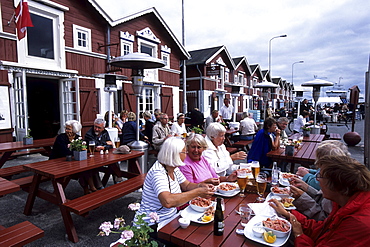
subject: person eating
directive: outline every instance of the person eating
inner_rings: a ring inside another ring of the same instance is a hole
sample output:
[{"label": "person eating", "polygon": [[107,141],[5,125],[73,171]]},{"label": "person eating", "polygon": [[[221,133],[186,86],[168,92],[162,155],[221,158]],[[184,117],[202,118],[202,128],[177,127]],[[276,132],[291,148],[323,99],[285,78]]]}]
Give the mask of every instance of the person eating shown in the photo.
[{"label": "person eating", "polygon": [[276,199],[271,199],[270,206],[274,208],[277,213],[289,220],[292,226],[292,233],[295,238],[295,246],[370,246],[370,240],[369,236],[370,228],[370,171],[362,164],[356,160],[346,156],[339,156],[325,156],[318,160],[317,165],[322,168],[316,177],[319,182],[324,197],[332,201],[333,205],[333,209],[327,218],[322,221],[317,221],[312,219],[308,219],[303,215],[297,211],[293,210],[289,214]]}]

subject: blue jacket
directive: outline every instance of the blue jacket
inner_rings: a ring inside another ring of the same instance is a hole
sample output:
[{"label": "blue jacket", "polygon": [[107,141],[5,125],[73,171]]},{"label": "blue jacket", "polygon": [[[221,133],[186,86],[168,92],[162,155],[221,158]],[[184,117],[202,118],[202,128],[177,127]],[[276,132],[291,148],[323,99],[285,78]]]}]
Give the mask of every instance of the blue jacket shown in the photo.
[{"label": "blue jacket", "polygon": [[248,153],[247,160],[249,164],[252,161],[259,161],[260,165],[260,167],[265,167],[269,168],[270,167],[272,162],[271,159],[266,156],[267,153],[272,150],[272,141],[270,137],[271,133],[266,131],[262,129],[257,132],[257,133],[255,137],[251,148],[249,152]]},{"label": "blue jacket", "polygon": [[[122,130],[121,145],[125,145],[131,142],[136,140],[136,122],[134,121],[129,121],[123,124]],[[141,140],[144,136],[144,134],[140,131],[139,132],[139,136]]]}]

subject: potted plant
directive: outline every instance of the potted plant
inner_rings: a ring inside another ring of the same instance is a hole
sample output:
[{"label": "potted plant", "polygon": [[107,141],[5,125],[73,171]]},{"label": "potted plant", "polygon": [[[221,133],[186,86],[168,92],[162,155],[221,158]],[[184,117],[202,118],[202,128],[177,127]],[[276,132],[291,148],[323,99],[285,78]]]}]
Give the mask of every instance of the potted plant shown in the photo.
[{"label": "potted plant", "polygon": [[[150,227],[148,222],[143,219],[150,219],[150,222],[157,224],[159,218],[156,212],[151,212],[148,217],[144,214],[138,215],[136,220],[132,226],[125,226],[125,221],[122,217],[116,218],[113,225],[110,221],[102,223],[100,227],[99,226],[100,231],[99,236],[107,236],[111,233],[117,233],[121,234],[121,238],[116,242],[110,245],[118,244],[118,246],[148,246],[155,247],[159,244],[154,240],[150,238],[149,233],[154,232],[154,230]],[[127,207],[131,210],[135,211],[140,208],[140,203],[132,203]],[[116,229],[119,231],[113,231],[110,229]]]},{"label": "potted plant", "polygon": [[27,135],[23,137],[23,144],[26,145],[32,145],[33,143],[33,138],[30,134],[31,131],[29,127],[27,130]]},{"label": "potted plant", "polygon": [[82,138],[82,137],[77,138],[79,139],[72,140],[70,144],[68,144],[68,148],[72,151],[73,151],[73,155],[75,160],[86,160],[87,158],[87,148],[86,143]]},{"label": "potted plant", "polygon": [[310,135],[311,128],[306,126],[302,126],[304,127],[301,127],[303,131],[303,136],[305,137],[309,137]]},{"label": "potted plant", "polygon": [[198,126],[199,127],[194,126],[191,130],[193,132],[197,134],[202,134],[203,133],[203,129],[202,129]]}]

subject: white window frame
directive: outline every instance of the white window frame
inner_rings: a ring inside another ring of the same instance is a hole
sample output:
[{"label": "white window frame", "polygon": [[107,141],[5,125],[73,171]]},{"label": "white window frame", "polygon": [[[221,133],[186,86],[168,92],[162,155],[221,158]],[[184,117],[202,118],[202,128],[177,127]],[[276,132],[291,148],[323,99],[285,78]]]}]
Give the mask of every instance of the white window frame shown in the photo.
[{"label": "white window frame", "polygon": [[[143,93],[139,100],[139,112],[143,112],[147,110],[151,112],[152,113],[154,112],[156,100],[155,93],[155,89],[152,87],[144,87],[143,89]],[[143,107],[150,103],[145,102],[147,101],[147,92],[150,91],[150,93],[149,97],[153,98],[152,99],[151,107],[149,107],[149,109]]]},{"label": "white window frame", "polygon": [[44,4],[39,3],[34,1],[28,1],[29,9],[31,13],[47,18],[51,19],[53,24],[53,32],[54,59],[45,58],[33,56],[28,55],[27,36],[19,41],[17,41],[18,55],[18,59],[19,63],[29,65],[34,67],[54,69],[66,69],[65,54],[64,29],[64,12],[58,9],[50,7]]},{"label": "white window frame", "polygon": [[[120,35],[121,56],[123,56],[133,52],[133,49],[134,37],[135,39],[134,35],[133,35],[128,32],[122,32],[121,30]],[[127,53],[125,47],[126,45],[128,48]]]},{"label": "white window frame", "polygon": [[142,46],[146,46],[152,48],[152,57],[158,58],[158,45],[156,43],[144,40],[139,38],[138,41],[138,51],[141,52],[141,48]]},{"label": "white window frame", "polygon": [[164,46],[161,46],[161,59],[164,61],[165,61],[166,66],[165,64],[164,68],[170,68],[170,60],[171,48],[167,47],[167,45]]},{"label": "white window frame", "polygon": [[[91,33],[91,29],[86,28],[78,25],[73,24],[73,40],[74,48],[78,50],[86,51],[91,52],[92,50],[91,46],[92,48]],[[86,36],[86,41],[85,39],[86,45],[87,46],[82,46],[78,44],[79,39],[78,34],[79,33],[84,33]]]},{"label": "white window frame", "polygon": [[[2,12],[1,1],[0,3],[0,20],[4,20],[2,18]],[[0,26],[0,32],[3,32],[3,26],[1,21]]]}]

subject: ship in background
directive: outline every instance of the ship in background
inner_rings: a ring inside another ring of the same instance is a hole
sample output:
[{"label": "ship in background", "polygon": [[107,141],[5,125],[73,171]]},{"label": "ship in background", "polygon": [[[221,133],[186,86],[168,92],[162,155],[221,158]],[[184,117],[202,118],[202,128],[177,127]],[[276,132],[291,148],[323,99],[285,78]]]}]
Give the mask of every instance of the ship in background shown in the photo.
[{"label": "ship in background", "polygon": [[335,84],[331,87],[328,87],[327,91],[326,89],[326,95],[329,97],[339,97],[343,103],[348,103],[347,97],[348,95],[348,91],[350,90],[346,90],[343,85],[340,84],[340,80],[344,78],[340,77],[338,83],[333,83]]}]

